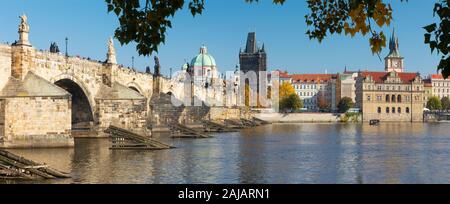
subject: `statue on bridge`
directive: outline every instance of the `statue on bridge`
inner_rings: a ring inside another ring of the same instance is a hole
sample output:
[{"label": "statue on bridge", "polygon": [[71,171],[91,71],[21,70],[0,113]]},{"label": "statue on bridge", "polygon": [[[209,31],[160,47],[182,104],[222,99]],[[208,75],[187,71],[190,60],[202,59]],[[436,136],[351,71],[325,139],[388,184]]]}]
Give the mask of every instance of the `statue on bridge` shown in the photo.
[{"label": "statue on bridge", "polygon": [[59,47],[58,46],[56,42],[52,42],[54,43],[51,43],[50,48],[50,52],[53,53],[60,53]]},{"label": "statue on bridge", "polygon": [[21,17],[20,15],[21,22],[19,26],[19,42],[16,44],[23,45],[30,45],[29,40],[29,36],[28,38],[29,32],[29,26],[27,21],[27,17],[24,13]]},{"label": "statue on bridge", "polygon": [[161,68],[160,64],[159,59],[156,55],[154,58],[155,63],[154,72],[154,76],[158,77],[161,76],[160,71]]},{"label": "statue on bridge", "polygon": [[114,42],[112,37],[110,37],[108,43],[108,48],[107,59],[107,63],[113,64],[117,64],[116,54],[114,46]]},{"label": "statue on bridge", "polygon": [[28,34],[29,30],[29,26],[27,21],[27,17],[24,13],[21,17],[20,15],[21,23],[19,27],[19,32],[27,32]]}]

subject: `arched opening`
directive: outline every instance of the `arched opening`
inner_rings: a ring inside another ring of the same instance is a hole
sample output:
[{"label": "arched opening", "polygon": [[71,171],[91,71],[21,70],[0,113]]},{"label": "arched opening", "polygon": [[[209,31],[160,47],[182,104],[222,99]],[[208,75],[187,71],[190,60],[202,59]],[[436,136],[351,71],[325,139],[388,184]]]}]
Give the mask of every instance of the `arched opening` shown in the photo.
[{"label": "arched opening", "polygon": [[396,96],[394,95],[392,95],[392,100],[390,101],[395,102],[396,102]]},{"label": "arched opening", "polygon": [[402,96],[400,95],[398,95],[397,100],[397,102],[401,103],[402,101]]},{"label": "arched opening", "polygon": [[72,130],[88,130],[92,127],[94,120],[92,108],[87,96],[86,95],[83,90],[78,84],[73,81],[69,79],[63,79],[55,82],[54,84],[64,89],[69,92],[72,96],[72,103],[71,107],[72,111]]},{"label": "arched opening", "polygon": [[129,88],[135,91],[140,94],[140,92],[136,87],[130,86]]},{"label": "arched opening", "polygon": [[390,102],[390,95],[386,95],[386,102]]}]

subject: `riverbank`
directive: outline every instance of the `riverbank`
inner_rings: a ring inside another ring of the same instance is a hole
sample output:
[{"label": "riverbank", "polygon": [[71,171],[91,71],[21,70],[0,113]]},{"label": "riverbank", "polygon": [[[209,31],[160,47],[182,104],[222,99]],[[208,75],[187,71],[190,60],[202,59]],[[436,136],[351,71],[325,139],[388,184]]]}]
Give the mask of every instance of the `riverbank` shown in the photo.
[{"label": "riverbank", "polygon": [[262,120],[272,123],[337,123],[341,122],[341,114],[327,113],[286,113],[288,114],[280,113],[257,113],[259,114],[255,114],[255,117]]}]

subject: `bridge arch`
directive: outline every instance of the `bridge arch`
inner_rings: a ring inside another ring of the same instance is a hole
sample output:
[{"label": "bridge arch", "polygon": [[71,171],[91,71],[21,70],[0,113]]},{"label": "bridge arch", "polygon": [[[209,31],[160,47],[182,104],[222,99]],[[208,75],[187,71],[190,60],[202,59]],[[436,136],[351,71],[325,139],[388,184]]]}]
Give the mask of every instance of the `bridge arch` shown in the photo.
[{"label": "bridge arch", "polygon": [[95,121],[94,115],[95,117],[94,110],[92,100],[90,99],[92,95],[90,93],[85,87],[83,83],[79,80],[73,76],[69,75],[61,75],[51,79],[51,82],[60,87],[71,93],[72,97],[72,129],[78,129],[91,128]]},{"label": "bridge arch", "polygon": [[140,94],[145,96],[146,94],[139,84],[138,84],[134,82],[131,82],[127,84],[127,87],[131,89],[132,89]]}]

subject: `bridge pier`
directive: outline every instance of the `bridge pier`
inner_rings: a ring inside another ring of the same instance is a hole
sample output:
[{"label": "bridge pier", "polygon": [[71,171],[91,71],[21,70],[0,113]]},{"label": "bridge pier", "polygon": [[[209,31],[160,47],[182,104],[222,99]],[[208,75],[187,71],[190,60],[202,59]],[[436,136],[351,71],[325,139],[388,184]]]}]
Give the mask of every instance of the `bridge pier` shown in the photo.
[{"label": "bridge pier", "polygon": [[11,66],[8,80],[0,92],[0,126],[0,148],[18,148],[41,147],[74,147],[74,141],[71,135],[71,95],[66,91],[49,82],[37,75],[32,71],[35,67],[35,50],[28,41],[28,35],[29,29],[26,16],[21,16],[21,23],[19,27],[19,41],[11,46]]}]

